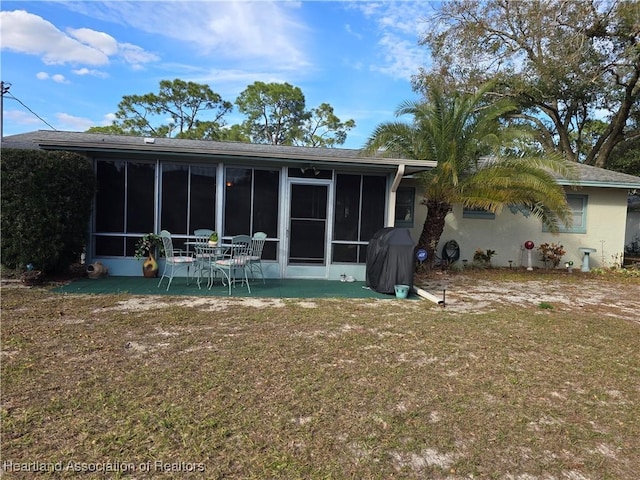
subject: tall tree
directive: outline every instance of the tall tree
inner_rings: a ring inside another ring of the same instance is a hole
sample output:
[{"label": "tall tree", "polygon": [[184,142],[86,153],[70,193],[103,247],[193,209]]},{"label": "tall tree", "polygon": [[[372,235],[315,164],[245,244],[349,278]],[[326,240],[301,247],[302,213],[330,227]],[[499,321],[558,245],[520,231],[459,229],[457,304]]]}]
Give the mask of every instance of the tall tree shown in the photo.
[{"label": "tall tree", "polygon": [[305,98],[302,90],[287,83],[282,84],[276,83],[266,83],[257,81],[247,87],[236,100],[239,111],[248,117],[243,123],[244,132],[251,138],[252,143],[257,143],[277,145],[292,145],[300,134],[301,125],[310,117],[305,108]]},{"label": "tall tree", "polygon": [[[132,95],[124,96],[118,106],[114,128],[118,128],[123,132],[131,135],[186,138],[219,139],[221,128],[225,125],[224,116],[233,110],[232,103],[225,101],[207,85],[176,79],[172,81],[166,80],[160,81],[159,93],[149,93],[142,95]],[[163,123],[168,117],[171,122]],[[210,119],[204,120],[205,115]]]},{"label": "tall tree", "polygon": [[524,134],[518,125],[501,125],[499,120],[517,108],[514,102],[505,98],[497,99],[487,96],[493,85],[486,84],[473,94],[453,94],[446,96],[441,90],[434,88],[429,90],[426,103],[404,102],[397,111],[398,116],[409,115],[413,117],[412,122],[389,122],[379,125],[367,141],[364,151],[371,153],[383,151],[384,155],[438,162],[435,168],[421,175],[420,180],[424,189],[423,203],[427,208],[427,216],[417,246],[427,250],[427,266],[432,268],[437,246],[445,226],[445,219],[455,203],[471,208],[480,208],[496,213],[506,206],[517,206],[526,209],[539,218],[553,231],[557,231],[560,222],[567,224],[571,217],[564,190],[555,180],[554,173],[571,179],[574,165],[558,156],[548,155],[508,155],[510,143],[519,139]]},{"label": "tall tree", "polygon": [[344,144],[349,130],[355,127],[355,121],[351,119],[343,122],[335,115],[333,107],[327,103],[323,103],[317,108],[306,110],[305,96],[300,88],[286,83],[274,83],[254,82],[241,93],[235,102],[239,111],[247,116],[242,126],[245,135],[249,137],[251,142],[278,145],[292,145],[314,147],[333,147]]},{"label": "tall tree", "polygon": [[355,121],[352,119],[343,122],[335,115],[333,107],[327,103],[323,103],[317,108],[311,109],[308,117],[300,129],[300,137],[293,141],[297,145],[316,147],[333,147],[344,144],[346,140],[348,131],[355,127]]},{"label": "tall tree", "polygon": [[[640,3],[636,1],[612,0],[537,0],[526,1],[492,0],[481,2],[473,0],[452,0],[438,4],[436,14],[425,19],[431,27],[420,41],[430,49],[434,61],[432,68],[422,70],[414,78],[414,88],[425,91],[445,80],[451,90],[468,90],[490,79],[500,79],[501,92],[517,100],[520,106],[520,118],[536,128],[538,142],[548,150],[559,149],[567,158],[606,168],[611,153],[618,144],[640,138],[640,130],[627,120],[640,110]],[[606,128],[595,137],[589,123],[599,119],[605,120]]]}]

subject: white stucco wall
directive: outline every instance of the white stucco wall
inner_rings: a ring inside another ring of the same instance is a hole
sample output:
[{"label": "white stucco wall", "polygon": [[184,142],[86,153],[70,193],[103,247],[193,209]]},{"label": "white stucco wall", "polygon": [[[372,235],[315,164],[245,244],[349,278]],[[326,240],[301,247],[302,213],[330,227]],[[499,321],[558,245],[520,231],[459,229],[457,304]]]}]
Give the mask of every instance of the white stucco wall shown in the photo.
[{"label": "white stucco wall", "polygon": [[[527,266],[527,253],[523,246],[526,240],[532,240],[536,246],[532,254],[533,266],[542,267],[537,248],[542,243],[554,243],[563,245],[566,252],[561,262],[574,261],[574,268],[578,268],[582,261],[582,253],[577,249],[581,247],[596,248],[596,252],[591,254],[590,263],[591,267],[612,266],[615,260],[614,255],[623,253],[625,242],[625,228],[627,220],[627,191],[622,189],[604,188],[582,188],[577,191],[570,190],[569,192],[588,196],[586,215],[586,234],[568,233],[553,234],[543,231],[541,222],[535,217],[526,218],[521,214],[512,214],[507,207],[494,219],[462,218],[462,207],[458,204],[447,217],[445,228],[438,247],[439,256],[444,243],[450,240],[456,240],[460,246],[460,259],[466,259],[471,263],[476,249],[497,251],[491,262],[495,267],[509,267],[509,260],[513,260],[513,266]],[[420,204],[421,197],[417,192],[416,205],[416,221],[411,234],[417,243],[426,215],[426,207]]]}]

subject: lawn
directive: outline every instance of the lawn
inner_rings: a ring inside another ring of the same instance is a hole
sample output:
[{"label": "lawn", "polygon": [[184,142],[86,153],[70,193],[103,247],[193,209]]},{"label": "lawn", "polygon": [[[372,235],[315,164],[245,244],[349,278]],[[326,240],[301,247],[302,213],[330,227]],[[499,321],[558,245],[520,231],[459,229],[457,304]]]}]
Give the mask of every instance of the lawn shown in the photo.
[{"label": "lawn", "polygon": [[[2,477],[32,479],[35,471],[50,472],[50,478],[355,479],[610,479],[637,479],[640,461],[640,322],[605,314],[596,304],[562,309],[555,297],[521,305],[497,303],[471,311],[439,306],[433,302],[371,299],[241,299],[59,294],[46,287],[3,286],[2,291]],[[640,282],[607,280],[602,287],[624,299],[640,299]],[[576,288],[576,277],[567,277],[556,288]]]}]

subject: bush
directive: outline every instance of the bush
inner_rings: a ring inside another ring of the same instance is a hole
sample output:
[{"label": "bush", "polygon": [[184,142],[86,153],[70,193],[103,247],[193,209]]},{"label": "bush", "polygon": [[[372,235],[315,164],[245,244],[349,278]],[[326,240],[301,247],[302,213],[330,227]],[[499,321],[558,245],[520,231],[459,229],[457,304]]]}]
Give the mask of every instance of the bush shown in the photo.
[{"label": "bush", "polygon": [[1,232],[2,264],[10,268],[23,269],[30,263],[38,270],[47,273],[60,273],[66,271],[71,264],[78,260],[86,243],[92,202],[96,187],[95,175],[90,161],[82,156],[67,152],[48,152],[37,150],[3,149],[0,166],[1,176],[1,211],[0,220]]},{"label": "bush", "polygon": [[543,243],[537,248],[540,253],[540,260],[544,263],[546,267],[548,263],[551,263],[552,267],[555,268],[560,264],[562,257],[567,253],[564,249],[563,245],[559,245],[554,243]]}]

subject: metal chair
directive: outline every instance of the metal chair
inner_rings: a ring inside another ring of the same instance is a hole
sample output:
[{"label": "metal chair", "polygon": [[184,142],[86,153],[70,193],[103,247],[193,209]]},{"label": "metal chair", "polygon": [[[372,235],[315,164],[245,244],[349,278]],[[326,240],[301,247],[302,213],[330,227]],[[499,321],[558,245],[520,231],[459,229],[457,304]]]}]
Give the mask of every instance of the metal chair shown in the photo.
[{"label": "metal chair", "polygon": [[211,260],[211,255],[203,252],[207,251],[205,248],[208,244],[209,239],[214,230],[210,229],[195,229],[194,231],[195,241],[191,244],[195,253],[195,259],[194,276],[198,273],[198,284],[199,288],[203,270],[204,271],[207,265]]},{"label": "metal chair", "polygon": [[218,259],[211,263],[211,267],[220,272],[226,280],[229,290],[229,295],[232,295],[232,287],[237,281],[236,273],[242,271],[242,284],[246,283],[249,293],[251,293],[250,287],[247,275],[247,266],[249,255],[249,251],[251,243],[251,237],[247,235],[238,235],[231,238],[231,245],[228,246],[228,251]]},{"label": "metal chair", "polygon": [[254,271],[259,272],[264,284],[265,282],[261,259],[263,250],[267,236],[267,234],[263,232],[257,232],[252,236],[247,267],[251,273],[251,277],[254,278]]},{"label": "metal chair", "polygon": [[171,233],[165,230],[161,230],[160,236],[163,243],[165,258],[165,264],[162,275],[158,284],[158,289],[165,277],[169,279],[167,287],[167,291],[168,291],[176,272],[181,268],[186,268],[187,276],[187,286],[189,283],[189,275],[190,267],[194,265],[195,259],[186,251],[178,249],[174,249]]}]

